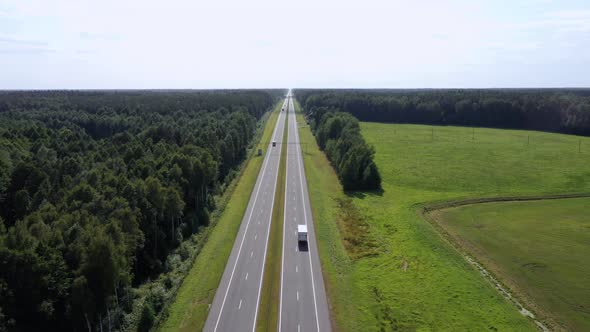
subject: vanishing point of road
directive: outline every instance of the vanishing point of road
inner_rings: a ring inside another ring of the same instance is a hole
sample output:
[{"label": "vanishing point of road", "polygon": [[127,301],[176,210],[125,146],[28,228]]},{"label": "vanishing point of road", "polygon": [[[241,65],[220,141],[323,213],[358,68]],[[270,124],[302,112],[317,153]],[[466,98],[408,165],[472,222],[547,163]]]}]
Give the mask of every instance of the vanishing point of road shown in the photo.
[{"label": "vanishing point of road", "polygon": [[[326,294],[322,276],[304,170],[303,161],[293,103],[289,92],[283,104],[284,112],[280,112],[272,137],[275,147],[269,142],[264,160],[223,275],[210,308],[204,331],[255,331],[259,305],[274,204],[285,204],[285,211],[283,229],[283,248],[281,266],[281,289],[278,331],[331,331]],[[285,202],[274,202],[282,147],[287,149]],[[297,242],[297,224],[308,224],[308,245],[302,246]],[[286,116],[289,116],[288,137],[286,148],[282,142]]]}]

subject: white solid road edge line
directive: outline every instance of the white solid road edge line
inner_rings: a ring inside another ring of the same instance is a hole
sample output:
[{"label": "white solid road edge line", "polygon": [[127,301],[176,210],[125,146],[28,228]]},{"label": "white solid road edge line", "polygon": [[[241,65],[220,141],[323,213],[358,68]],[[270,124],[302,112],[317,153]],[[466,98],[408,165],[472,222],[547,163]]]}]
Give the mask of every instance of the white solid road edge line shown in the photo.
[{"label": "white solid road edge line", "polygon": [[[234,265],[232,272],[230,276],[230,280],[226,289],[222,303],[216,323],[214,328],[214,332],[216,331],[224,308],[225,303],[233,278],[242,248],[247,232],[251,219],[252,214],[258,198],[259,191],[262,186],[262,181],[264,180],[264,176],[262,176],[256,192],[256,195],[253,202],[246,226]],[[261,174],[264,174],[266,172],[266,168],[270,159],[270,149],[267,149],[268,157],[265,157],[264,167]],[[277,123],[274,130],[273,137],[275,137],[281,117],[281,115],[279,112],[279,118],[277,118]]]},{"label": "white solid road edge line", "polygon": [[[296,146],[298,158],[298,167],[300,176],[300,180],[302,203],[303,208],[304,212],[304,218],[306,226],[307,224],[307,214],[305,205],[306,205],[305,195],[303,194],[304,190],[303,183],[303,177],[301,169],[301,165],[303,157],[302,158],[302,153],[298,144],[299,138],[298,131],[295,131],[296,141]],[[313,269],[311,257],[311,253],[308,249],[308,254],[310,266],[310,271],[312,282],[312,288],[314,300],[314,304],[316,320],[317,328],[320,332],[319,320],[317,308],[317,304],[315,288],[315,284],[313,276]],[[296,115],[295,117],[295,125],[297,129],[296,122]],[[308,237],[308,248],[309,246],[309,235]]]},{"label": "white solid road edge line", "polygon": [[[275,178],[275,182],[273,188],[271,207],[271,210],[269,216],[269,220],[267,230],[267,234],[262,264],[261,276],[255,310],[254,320],[253,324],[252,331],[255,332],[257,317],[258,310],[260,297],[262,283],[264,276],[264,271],[267,251],[268,241],[270,233],[270,229],[272,218],[272,212],[274,207],[274,203],[278,178],[278,174],[280,169],[280,166],[282,147],[283,144],[279,144],[279,157],[277,165],[277,170]],[[284,122],[283,124],[283,138],[284,136]],[[279,140],[275,138],[275,142]],[[285,116],[285,120],[283,121],[287,121]]]}]

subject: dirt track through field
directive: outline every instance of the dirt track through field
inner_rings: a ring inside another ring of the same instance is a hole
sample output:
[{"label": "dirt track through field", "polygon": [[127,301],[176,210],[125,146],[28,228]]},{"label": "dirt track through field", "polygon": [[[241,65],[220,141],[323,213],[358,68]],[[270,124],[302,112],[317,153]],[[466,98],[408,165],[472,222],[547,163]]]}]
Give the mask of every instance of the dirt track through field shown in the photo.
[{"label": "dirt track through field", "polygon": [[475,198],[442,202],[430,204],[422,205],[422,213],[429,213],[438,210],[454,207],[477,204],[499,202],[511,202],[528,201],[551,200],[560,199],[579,198],[590,197],[590,193],[575,193],[573,194],[541,195],[527,196],[507,196]]}]

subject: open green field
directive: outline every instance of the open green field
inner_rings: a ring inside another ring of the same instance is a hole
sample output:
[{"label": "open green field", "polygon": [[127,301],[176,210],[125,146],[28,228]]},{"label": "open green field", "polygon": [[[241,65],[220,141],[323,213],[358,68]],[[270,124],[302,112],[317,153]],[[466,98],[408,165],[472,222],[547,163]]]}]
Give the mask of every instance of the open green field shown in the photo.
[{"label": "open green field", "polygon": [[[264,156],[256,156],[253,151],[239,177],[228,190],[226,200],[232,204],[227,204],[224,209],[201,252],[197,257],[190,271],[179,290],[175,302],[168,308],[168,316],[160,326],[158,330],[167,331],[199,331],[203,328],[208,312],[208,306],[212,301],[221,278],[242,219],[262,164]],[[267,120],[260,141],[262,143],[270,141],[282,103],[278,103],[276,107]]]},{"label": "open green field", "polygon": [[[337,179],[312,146],[304,156],[319,243],[320,254],[334,319],[338,328],[345,331],[414,330],[469,330],[532,331],[537,329],[531,321],[522,315],[492,287],[430,223],[422,218],[417,210],[425,204],[477,197],[496,197],[510,195],[535,195],[590,192],[590,138],[582,138],[582,153],[578,152],[579,137],[546,133],[509,130],[438,127],[369,123],[361,123],[363,136],[376,150],[375,160],[383,177],[383,191],[346,196],[337,183]],[[359,222],[368,224],[367,242],[376,244],[376,253],[359,258],[347,253],[340,238],[347,237],[341,221],[346,213],[341,202],[342,197],[350,198],[361,216]],[[316,146],[308,128],[300,128],[302,140]]]},{"label": "open green field", "polygon": [[574,198],[568,199],[487,203],[462,206],[437,211],[437,220],[451,236],[513,290],[531,300],[536,311],[553,318],[552,320],[568,331],[590,331],[590,267],[588,263],[590,255],[590,198]]}]

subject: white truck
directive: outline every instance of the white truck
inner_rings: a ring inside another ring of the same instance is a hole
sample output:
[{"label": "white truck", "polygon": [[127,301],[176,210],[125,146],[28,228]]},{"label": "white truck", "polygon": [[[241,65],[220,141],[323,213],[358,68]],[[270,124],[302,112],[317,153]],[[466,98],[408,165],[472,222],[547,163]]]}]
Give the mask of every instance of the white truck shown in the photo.
[{"label": "white truck", "polygon": [[298,241],[301,242],[307,242],[308,238],[307,225],[298,225]]}]

